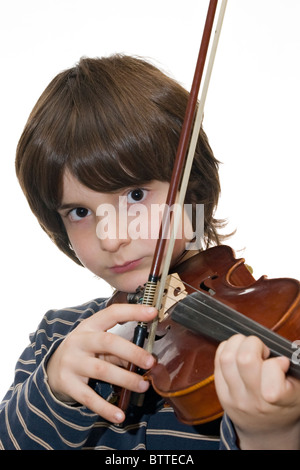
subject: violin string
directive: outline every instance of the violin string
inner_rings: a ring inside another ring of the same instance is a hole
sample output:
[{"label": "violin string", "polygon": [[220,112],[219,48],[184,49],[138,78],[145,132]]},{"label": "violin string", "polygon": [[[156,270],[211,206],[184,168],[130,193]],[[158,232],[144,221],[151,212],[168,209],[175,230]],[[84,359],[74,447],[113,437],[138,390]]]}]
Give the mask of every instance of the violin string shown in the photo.
[{"label": "violin string", "polygon": [[[260,324],[258,324],[261,332],[257,332],[254,327],[252,328],[248,325],[242,323],[235,319],[236,324],[246,329],[251,334],[255,335],[259,335],[262,340],[268,341],[277,346],[282,347],[286,351],[286,355],[290,355],[291,351],[284,345],[281,344],[273,338],[277,335],[276,333]],[[198,316],[199,314],[203,317],[208,318],[217,325],[224,326],[224,323],[216,319],[211,317],[207,314],[203,312],[197,310],[191,306],[185,305],[185,309],[186,308],[190,309],[190,311],[197,312]],[[204,293],[199,289],[198,289],[186,282],[181,280],[182,284],[186,285],[195,292]],[[233,321],[230,317],[230,313],[227,315],[222,312],[222,311],[215,309],[222,317],[228,321]],[[233,327],[226,322],[226,327],[235,334],[239,333],[238,329]],[[202,306],[207,306],[201,299],[194,298],[193,300]],[[166,298],[172,299],[172,297],[166,294]],[[257,326],[255,325],[258,323],[253,320],[252,319],[253,325]],[[213,297],[209,296],[209,297],[213,303],[214,301]],[[285,337],[282,339],[288,341]],[[226,304],[223,304],[226,309]],[[266,332],[265,334],[262,332]]]}]

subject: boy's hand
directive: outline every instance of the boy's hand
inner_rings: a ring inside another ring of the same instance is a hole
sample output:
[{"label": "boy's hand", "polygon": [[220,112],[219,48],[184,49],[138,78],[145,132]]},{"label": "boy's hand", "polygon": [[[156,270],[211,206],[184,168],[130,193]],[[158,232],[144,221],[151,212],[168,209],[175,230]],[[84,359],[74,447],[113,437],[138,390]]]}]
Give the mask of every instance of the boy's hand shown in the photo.
[{"label": "boy's hand", "polygon": [[155,361],[153,356],[146,351],[123,338],[107,331],[119,323],[130,321],[150,321],[158,314],[155,309],[141,305],[123,304],[114,304],[83,321],[68,335],[53,354],[48,363],[47,370],[49,384],[55,396],[60,400],[66,402],[75,401],[85,406],[105,419],[115,423],[121,423],[125,418],[124,412],[99,396],[88,384],[89,379],[97,379],[133,391],[143,393],[148,389],[149,383],[137,374],[126,370],[127,364],[132,363],[143,369],[148,369],[152,367]]},{"label": "boy's hand", "polygon": [[269,349],[255,336],[246,337],[239,335],[234,335],[227,341],[221,343],[217,351],[215,361],[215,382],[218,395],[223,408],[234,423],[238,436],[240,449],[300,449],[300,381],[286,375],[289,365],[289,360],[285,357],[269,358]]}]

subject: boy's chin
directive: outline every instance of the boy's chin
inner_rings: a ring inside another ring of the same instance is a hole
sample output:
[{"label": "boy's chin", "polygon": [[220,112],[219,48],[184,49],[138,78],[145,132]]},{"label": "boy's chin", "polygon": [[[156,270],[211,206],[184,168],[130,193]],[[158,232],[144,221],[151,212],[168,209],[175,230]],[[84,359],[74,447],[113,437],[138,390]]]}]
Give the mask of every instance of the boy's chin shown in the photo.
[{"label": "boy's chin", "polygon": [[140,272],[138,273],[132,273],[129,275],[123,277],[123,279],[119,279],[114,283],[113,287],[118,291],[129,293],[135,293],[139,287],[144,285],[147,282],[149,273],[148,272],[142,276]]}]

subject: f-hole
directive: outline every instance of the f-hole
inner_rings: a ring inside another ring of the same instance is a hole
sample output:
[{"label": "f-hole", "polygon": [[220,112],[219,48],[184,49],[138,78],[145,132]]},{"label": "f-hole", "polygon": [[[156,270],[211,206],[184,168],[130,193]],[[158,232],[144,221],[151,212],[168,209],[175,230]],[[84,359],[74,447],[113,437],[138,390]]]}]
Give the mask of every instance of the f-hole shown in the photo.
[{"label": "f-hole", "polygon": [[208,279],[214,280],[218,278],[218,275],[214,275],[209,277],[200,283],[200,288],[204,291],[208,292],[211,296],[215,295],[216,292],[211,288],[206,285],[205,283],[207,280]]}]

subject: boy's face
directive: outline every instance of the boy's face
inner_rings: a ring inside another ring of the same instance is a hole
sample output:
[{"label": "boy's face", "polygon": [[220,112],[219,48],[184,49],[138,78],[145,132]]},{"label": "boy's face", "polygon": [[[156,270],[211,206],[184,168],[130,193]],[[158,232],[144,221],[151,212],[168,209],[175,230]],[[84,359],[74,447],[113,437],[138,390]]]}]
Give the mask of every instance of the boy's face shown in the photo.
[{"label": "boy's face", "polygon": [[[120,291],[129,292],[134,292],[139,285],[143,285],[148,279],[160,226],[162,216],[160,211],[166,200],[169,184],[165,182],[153,181],[142,187],[127,188],[115,193],[104,193],[96,192],[81,184],[74,176],[66,171],[64,178],[62,202],[58,212],[61,216],[68,234],[70,242],[78,258],[85,267]],[[186,214],[176,239],[172,259],[173,265],[185,249],[186,244],[192,237],[192,227]]]}]

